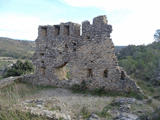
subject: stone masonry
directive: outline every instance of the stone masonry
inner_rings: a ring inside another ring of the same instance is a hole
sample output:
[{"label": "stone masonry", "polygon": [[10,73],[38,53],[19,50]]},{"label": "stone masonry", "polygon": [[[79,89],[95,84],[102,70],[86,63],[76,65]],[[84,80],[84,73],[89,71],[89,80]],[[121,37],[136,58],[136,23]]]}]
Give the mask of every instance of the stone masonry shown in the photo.
[{"label": "stone masonry", "polygon": [[84,81],[89,89],[102,88],[106,90],[115,91],[126,91],[124,92],[133,91],[139,91],[139,87],[137,87],[135,82],[127,76],[125,71],[121,68],[118,65],[117,59],[115,55],[113,42],[110,36],[112,30],[112,26],[108,24],[106,16],[98,16],[93,19],[93,25],[88,21],[84,21],[82,24],[82,32],[81,29],[81,25],[72,22],[62,23],[59,25],[55,25],[39,26],[38,33],[38,37],[36,40],[36,50],[33,59],[33,63],[35,64],[36,68],[34,83],[38,84],[47,85],[51,85],[61,87],[70,87],[76,84],[80,84]]}]

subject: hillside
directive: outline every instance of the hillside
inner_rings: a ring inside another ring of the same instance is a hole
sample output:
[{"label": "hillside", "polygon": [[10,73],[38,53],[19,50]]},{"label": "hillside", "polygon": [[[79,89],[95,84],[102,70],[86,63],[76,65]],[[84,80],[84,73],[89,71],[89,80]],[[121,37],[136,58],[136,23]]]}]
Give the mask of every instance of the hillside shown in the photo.
[{"label": "hillside", "polygon": [[122,67],[124,67],[128,74],[135,78],[140,79],[145,81],[150,82],[155,85],[160,85],[160,80],[158,76],[159,76],[158,72],[160,69],[160,42],[155,42],[153,43],[145,46],[145,45],[134,46],[136,45],[130,45],[125,48],[121,50],[120,51],[118,55],[119,63]]},{"label": "hillside", "polygon": [[35,43],[33,41],[17,40],[16,40],[9,38],[0,37],[0,57],[10,57],[18,59],[31,59],[32,56],[35,48]]},{"label": "hillside", "polygon": [[154,42],[154,43],[147,45],[140,45],[136,46],[134,45],[130,45],[126,47],[123,49],[121,49],[117,55],[119,61],[119,65],[123,67],[131,77],[135,79],[140,87],[143,88],[143,91],[153,97],[159,100],[160,100],[160,94],[159,96],[160,88],[160,49],[160,42]]}]

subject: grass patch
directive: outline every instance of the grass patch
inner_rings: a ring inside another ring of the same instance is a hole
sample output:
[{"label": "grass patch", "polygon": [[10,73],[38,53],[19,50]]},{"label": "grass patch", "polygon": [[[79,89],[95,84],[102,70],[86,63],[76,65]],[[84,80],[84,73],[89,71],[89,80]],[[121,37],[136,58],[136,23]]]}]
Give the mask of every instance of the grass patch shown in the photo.
[{"label": "grass patch", "polygon": [[105,91],[104,87],[100,88],[96,88],[93,90],[89,90],[87,87],[85,82],[82,82],[80,85],[76,84],[71,87],[72,92],[74,93],[89,94],[99,96],[116,96],[114,97],[118,96],[129,97],[133,97],[137,99],[141,100],[145,98],[145,96],[139,93],[133,92],[124,92],[110,91]]},{"label": "grass patch", "polygon": [[10,61],[8,60],[9,61],[5,60],[7,61],[0,60],[0,69],[4,69],[3,68],[8,66],[9,65],[14,63],[14,59],[13,62],[11,59]]},{"label": "grass patch", "polygon": [[68,70],[66,75],[67,79],[70,79],[70,74]]},{"label": "grass patch", "polygon": [[108,111],[113,108],[111,105],[108,105],[104,107],[102,111],[97,113],[97,115],[101,116],[99,117],[107,118],[107,120],[109,119],[110,120],[112,117],[110,113]]},{"label": "grass patch", "polygon": [[[34,86],[30,84],[18,83],[14,83],[5,87],[0,90],[0,120],[47,120],[49,119],[41,116],[35,115],[34,115],[28,112],[21,112],[14,109],[14,105],[25,99],[38,93],[42,90],[47,89],[52,89],[55,87],[47,86]],[[9,111],[8,109],[9,107]],[[33,105],[34,107],[34,104]]]},{"label": "grass patch", "polygon": [[34,115],[29,112],[21,112],[17,110],[13,110],[1,109],[0,112],[0,120],[50,120],[47,118],[42,116]]},{"label": "grass patch", "polygon": [[0,90],[0,104],[10,106],[19,102],[21,99],[26,98],[35,94],[41,91],[41,90],[48,89],[52,89],[55,87],[47,86],[34,86],[30,84],[18,83],[17,84],[16,82],[12,84],[5,87]]},{"label": "grass patch", "polygon": [[[28,112],[21,112],[15,109],[18,109],[13,106],[17,104],[21,101],[24,100],[29,97],[33,96],[33,95],[38,93],[43,90],[48,89],[52,89],[55,87],[49,86],[40,86],[36,85],[34,86],[30,84],[16,82],[12,84],[5,87],[1,89],[0,90],[0,120],[49,120],[48,118],[36,115],[34,115]],[[35,104],[32,104],[32,108],[34,105]]]},{"label": "grass patch", "polygon": [[89,118],[90,114],[91,114],[88,109],[88,108],[84,106],[84,108],[83,106],[80,112],[81,116],[82,114],[83,119],[85,119]]},{"label": "grass patch", "polygon": [[145,81],[139,80],[138,79],[137,83],[142,89],[147,96],[149,95],[150,96],[159,96],[160,91],[160,87],[156,87],[149,83]]},{"label": "grass patch", "polygon": [[140,120],[160,120],[160,109],[156,109],[155,111],[151,113],[147,113],[140,115]]},{"label": "grass patch", "polygon": [[29,96],[34,94],[34,93],[38,92],[39,88],[32,86],[26,85],[28,84],[18,83],[14,83],[12,84],[7,86],[1,89],[0,94],[0,103],[5,104],[11,105],[15,104],[21,99]]},{"label": "grass patch", "polygon": [[53,89],[57,88],[57,86],[49,85],[34,85],[30,83],[23,81],[17,82],[19,84],[24,84],[33,88],[36,88],[40,90],[47,89]]}]

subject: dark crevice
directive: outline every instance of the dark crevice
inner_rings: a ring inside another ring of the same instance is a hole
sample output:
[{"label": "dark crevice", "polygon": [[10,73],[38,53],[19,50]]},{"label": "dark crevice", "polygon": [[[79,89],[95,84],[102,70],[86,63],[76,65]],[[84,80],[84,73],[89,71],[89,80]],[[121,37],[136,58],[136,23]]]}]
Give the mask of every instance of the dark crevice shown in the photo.
[{"label": "dark crevice", "polygon": [[55,68],[61,68],[65,66],[67,66],[65,65],[69,62],[64,62],[63,64]]},{"label": "dark crevice", "polygon": [[105,69],[103,75],[106,79],[108,76],[108,71],[109,70]]},{"label": "dark crevice", "polygon": [[125,75],[124,71],[121,71],[121,80],[125,80]]},{"label": "dark crevice", "polygon": [[55,31],[54,30],[54,35],[56,35],[56,36],[60,34],[60,26],[58,25],[54,25]]},{"label": "dark crevice", "polygon": [[93,73],[92,69],[88,69],[88,75],[86,76],[90,77],[93,77]]}]

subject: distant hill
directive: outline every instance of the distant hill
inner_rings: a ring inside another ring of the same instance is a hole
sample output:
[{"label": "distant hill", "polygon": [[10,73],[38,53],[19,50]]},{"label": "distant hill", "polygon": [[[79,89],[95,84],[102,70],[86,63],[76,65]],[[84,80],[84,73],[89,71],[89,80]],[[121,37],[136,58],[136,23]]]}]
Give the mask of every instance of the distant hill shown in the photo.
[{"label": "distant hill", "polygon": [[34,41],[18,40],[12,39],[10,38],[0,37],[0,57],[10,57],[18,59],[30,59],[32,56],[34,52],[35,48],[35,43]]},{"label": "distant hill", "polygon": [[128,46],[115,46],[115,49],[116,55],[119,54],[120,50],[121,50],[126,47]]}]

